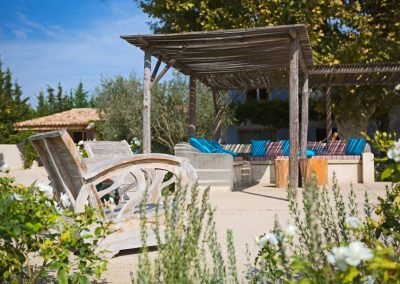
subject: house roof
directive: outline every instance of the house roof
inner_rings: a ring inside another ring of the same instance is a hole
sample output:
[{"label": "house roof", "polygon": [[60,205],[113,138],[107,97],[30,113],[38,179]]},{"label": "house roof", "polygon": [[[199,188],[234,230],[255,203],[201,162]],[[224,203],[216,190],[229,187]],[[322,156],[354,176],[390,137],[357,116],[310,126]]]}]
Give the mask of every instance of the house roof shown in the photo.
[{"label": "house roof", "polygon": [[70,110],[46,116],[20,122],[14,124],[15,130],[30,130],[43,131],[60,129],[75,130],[82,130],[86,129],[90,122],[94,121],[98,121],[102,120],[101,115],[100,117],[98,109],[92,108],[76,108]]},{"label": "house roof", "polygon": [[152,56],[156,57],[160,61],[171,65],[176,69],[184,74],[193,76],[210,87],[218,89],[241,89],[270,87],[272,82],[271,77],[280,77],[288,71],[291,55],[291,39],[297,37],[299,41],[300,57],[306,66],[313,66],[312,50],[306,26],[301,24],[294,25],[274,26],[244,29],[235,29],[214,31],[191,32],[172,34],[128,35],[120,37],[128,42],[144,50],[149,50]]}]

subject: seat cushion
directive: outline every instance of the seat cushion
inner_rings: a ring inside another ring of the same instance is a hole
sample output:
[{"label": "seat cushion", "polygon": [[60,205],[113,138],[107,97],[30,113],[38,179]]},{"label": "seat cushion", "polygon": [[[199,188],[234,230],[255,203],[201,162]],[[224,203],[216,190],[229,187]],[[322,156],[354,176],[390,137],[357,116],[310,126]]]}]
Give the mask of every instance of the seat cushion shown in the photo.
[{"label": "seat cushion", "polygon": [[251,145],[252,149],[251,156],[254,157],[265,157],[266,155],[266,144],[271,141],[269,140],[251,140]]},{"label": "seat cushion", "polygon": [[345,152],[346,155],[361,155],[363,152],[365,147],[366,141],[366,139],[364,138],[350,138],[347,143],[346,149]]},{"label": "seat cushion", "polygon": [[281,156],[283,155],[283,151],[282,144],[283,146],[283,142],[282,140],[280,141],[266,143],[266,157],[272,158],[273,159],[277,157],[277,156]]},{"label": "seat cushion", "polygon": [[329,141],[327,144],[328,146],[328,155],[344,155],[345,153],[346,145],[346,141],[344,140],[337,140],[333,141]]},{"label": "seat cushion", "polygon": [[195,138],[193,137],[189,139],[189,143],[195,148],[201,152],[206,153],[212,153],[212,149],[213,150],[210,146],[205,140],[206,139],[200,138]]},{"label": "seat cushion", "polygon": [[312,150],[316,152],[316,155],[324,155],[328,154],[328,150],[326,144],[322,142],[316,141],[310,141],[308,142],[307,143],[307,149],[308,149]]}]

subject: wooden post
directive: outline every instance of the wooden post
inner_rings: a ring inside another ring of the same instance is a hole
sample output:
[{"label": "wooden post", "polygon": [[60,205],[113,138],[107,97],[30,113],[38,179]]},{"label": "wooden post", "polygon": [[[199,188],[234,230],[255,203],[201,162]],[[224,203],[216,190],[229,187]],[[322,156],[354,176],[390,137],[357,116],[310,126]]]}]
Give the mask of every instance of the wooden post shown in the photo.
[{"label": "wooden post", "polygon": [[215,113],[215,121],[214,136],[215,140],[216,140],[219,142],[221,138],[221,130],[222,116],[221,99],[221,94],[220,90],[212,89],[214,103]]},{"label": "wooden post", "polygon": [[150,108],[151,104],[151,93],[150,89],[151,81],[151,54],[149,49],[146,49],[144,59],[144,80],[143,87],[144,85],[143,106],[143,153],[151,153],[151,112]]},{"label": "wooden post", "polygon": [[332,110],[331,91],[331,86],[328,86],[327,90],[326,91],[326,102],[325,106],[326,114],[326,126],[327,138],[328,140],[331,139],[332,135]]},{"label": "wooden post", "polygon": [[307,146],[308,129],[309,113],[309,89],[308,78],[308,74],[306,71],[304,74],[304,79],[302,89],[302,101],[301,126],[301,130],[300,151],[301,155],[300,153],[301,158],[307,158],[306,154]]},{"label": "wooden post", "polygon": [[297,189],[298,185],[298,149],[299,127],[299,114],[298,93],[299,89],[298,84],[299,80],[298,76],[299,54],[299,42],[297,36],[291,38],[291,57],[290,61],[289,82],[289,132],[290,144],[289,167],[289,182],[291,187]]},{"label": "wooden post", "polygon": [[188,136],[191,137],[195,135],[196,131],[196,82],[194,77],[190,75],[189,88],[189,103],[188,124]]},{"label": "wooden post", "polygon": [[301,121],[301,125],[300,148],[300,164],[302,185],[304,188],[305,182],[305,178],[307,162],[307,153],[306,155],[307,147],[308,132],[309,110],[309,94],[308,73],[305,69],[302,88],[302,98]]}]

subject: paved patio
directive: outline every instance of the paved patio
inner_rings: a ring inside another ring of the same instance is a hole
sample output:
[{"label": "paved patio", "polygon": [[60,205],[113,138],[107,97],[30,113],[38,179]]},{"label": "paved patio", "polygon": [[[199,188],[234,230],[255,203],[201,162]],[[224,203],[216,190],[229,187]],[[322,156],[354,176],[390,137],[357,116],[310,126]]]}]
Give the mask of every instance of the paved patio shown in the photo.
[{"label": "paved patio", "polygon": [[[234,234],[234,239],[239,271],[245,271],[246,257],[246,244],[248,244],[253,260],[257,250],[254,238],[268,231],[273,227],[275,214],[277,216],[281,224],[285,225],[289,217],[286,191],[282,189],[277,189],[271,186],[259,184],[248,188],[244,188],[233,192],[223,191],[212,191],[210,195],[211,203],[217,208],[216,215],[217,229],[223,248],[225,248],[226,229],[232,229]],[[136,270],[138,254],[131,251],[128,251],[117,256],[110,260],[109,268],[104,275],[104,281],[111,283],[130,283],[130,274]],[[354,184],[354,188],[360,209],[362,208],[364,195],[364,191],[368,190],[369,196],[372,203],[376,203],[378,195],[384,195],[384,189],[387,183],[374,183],[372,184]],[[42,168],[25,171],[14,171],[10,174],[15,177],[18,182],[28,185],[34,181],[43,182],[48,181],[46,171]],[[350,185],[346,184],[341,186],[345,195],[350,191]]]}]

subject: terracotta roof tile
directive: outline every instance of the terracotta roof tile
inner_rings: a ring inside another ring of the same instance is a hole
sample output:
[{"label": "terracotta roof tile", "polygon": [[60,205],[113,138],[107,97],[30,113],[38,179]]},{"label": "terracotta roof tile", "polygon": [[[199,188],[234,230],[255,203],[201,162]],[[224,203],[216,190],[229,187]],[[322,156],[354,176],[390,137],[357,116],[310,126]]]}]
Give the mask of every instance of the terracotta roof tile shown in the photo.
[{"label": "terracotta roof tile", "polygon": [[14,127],[18,130],[50,130],[63,128],[70,129],[81,129],[86,128],[91,121],[96,121],[103,120],[99,114],[98,109],[92,108],[76,108],[67,111],[33,119],[20,122],[14,124]]}]

